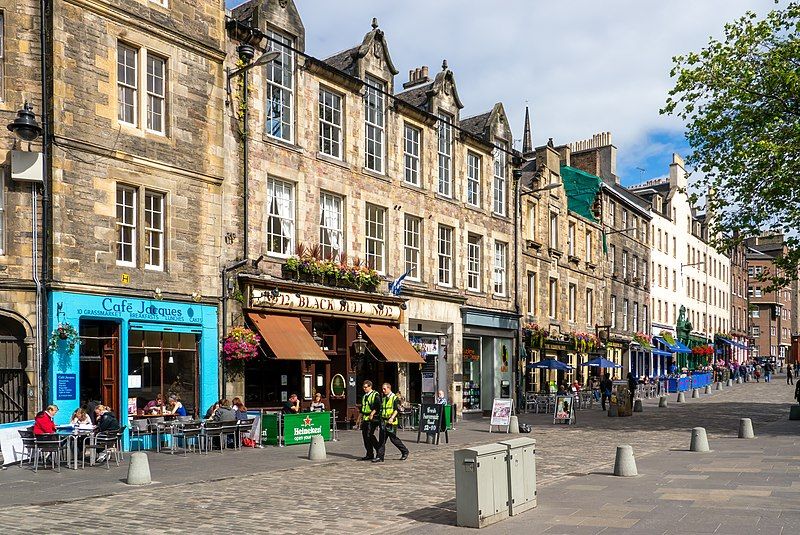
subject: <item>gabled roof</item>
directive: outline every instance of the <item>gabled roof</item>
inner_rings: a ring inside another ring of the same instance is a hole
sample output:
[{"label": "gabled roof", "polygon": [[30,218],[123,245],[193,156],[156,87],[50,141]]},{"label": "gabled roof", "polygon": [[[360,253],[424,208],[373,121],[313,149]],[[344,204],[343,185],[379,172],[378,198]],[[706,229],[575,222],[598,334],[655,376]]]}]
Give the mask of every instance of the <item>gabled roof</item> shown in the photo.
[{"label": "gabled roof", "polygon": [[384,32],[378,28],[377,20],[373,17],[372,24],[372,30],[366,34],[361,44],[341,52],[335,54],[323,60],[326,64],[355,76],[359,74],[353,71],[357,61],[364,57],[372,50],[376,40],[380,43],[387,68],[392,75],[396,75],[399,72],[394,65],[389,52],[387,43]]},{"label": "gabled roof", "polygon": [[432,91],[433,81],[417,86],[396,94],[395,97],[413,106],[422,108],[427,101],[429,96],[428,93]]},{"label": "gabled roof", "polygon": [[649,219],[651,218],[649,202],[644,198],[635,193],[630,191],[625,187],[615,183],[604,181],[602,187],[607,190],[608,190],[627,203],[631,207],[637,210],[640,214]]},{"label": "gabled roof", "polygon": [[460,124],[461,128],[476,136],[483,136],[486,130],[492,111],[490,111],[482,114],[461,119]]},{"label": "gabled roof", "polygon": [[354,64],[356,56],[358,52],[358,46],[357,46],[335,54],[322,60],[325,63],[339,70],[350,73]]}]

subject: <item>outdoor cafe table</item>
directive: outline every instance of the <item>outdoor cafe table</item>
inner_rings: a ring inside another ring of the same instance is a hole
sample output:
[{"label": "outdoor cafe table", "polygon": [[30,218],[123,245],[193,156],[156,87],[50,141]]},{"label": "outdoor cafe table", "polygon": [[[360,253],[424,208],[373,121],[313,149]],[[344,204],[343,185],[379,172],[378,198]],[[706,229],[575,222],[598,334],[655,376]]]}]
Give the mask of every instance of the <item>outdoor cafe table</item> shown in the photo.
[{"label": "outdoor cafe table", "polygon": [[[92,442],[94,438],[94,426],[90,427],[59,426],[56,433],[61,437],[67,437],[67,466],[77,471],[79,458],[78,447],[80,437],[86,437]],[[92,465],[94,461],[94,453],[92,450],[92,460]],[[71,443],[72,448],[69,447]]]}]

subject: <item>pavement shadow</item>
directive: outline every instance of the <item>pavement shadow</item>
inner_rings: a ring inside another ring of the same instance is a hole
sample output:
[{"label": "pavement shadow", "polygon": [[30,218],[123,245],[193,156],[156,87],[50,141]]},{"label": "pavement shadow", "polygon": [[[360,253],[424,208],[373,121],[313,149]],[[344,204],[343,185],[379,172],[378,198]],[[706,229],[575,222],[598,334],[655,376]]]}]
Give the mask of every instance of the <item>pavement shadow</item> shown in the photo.
[{"label": "pavement shadow", "polygon": [[452,499],[447,501],[411,511],[400,515],[399,516],[411,519],[418,522],[433,524],[455,526],[457,518],[456,507],[456,500]]},{"label": "pavement shadow", "polygon": [[362,458],[359,456],[347,453],[334,453],[328,452],[327,455],[331,457],[336,457],[346,459],[358,460]]}]

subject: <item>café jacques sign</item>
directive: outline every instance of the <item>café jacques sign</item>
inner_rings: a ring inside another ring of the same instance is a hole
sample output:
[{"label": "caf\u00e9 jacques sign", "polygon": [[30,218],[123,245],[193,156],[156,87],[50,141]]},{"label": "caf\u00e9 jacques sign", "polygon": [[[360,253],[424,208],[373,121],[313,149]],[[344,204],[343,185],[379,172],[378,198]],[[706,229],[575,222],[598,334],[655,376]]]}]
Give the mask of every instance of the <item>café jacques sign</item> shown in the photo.
[{"label": "caf\u00e9 jacques sign", "polygon": [[278,292],[276,296],[272,291],[255,289],[251,291],[250,302],[250,307],[254,309],[262,309],[279,310],[289,312],[351,317],[358,319],[365,319],[370,318],[396,322],[400,320],[400,307],[393,305],[328,297],[300,293]]}]

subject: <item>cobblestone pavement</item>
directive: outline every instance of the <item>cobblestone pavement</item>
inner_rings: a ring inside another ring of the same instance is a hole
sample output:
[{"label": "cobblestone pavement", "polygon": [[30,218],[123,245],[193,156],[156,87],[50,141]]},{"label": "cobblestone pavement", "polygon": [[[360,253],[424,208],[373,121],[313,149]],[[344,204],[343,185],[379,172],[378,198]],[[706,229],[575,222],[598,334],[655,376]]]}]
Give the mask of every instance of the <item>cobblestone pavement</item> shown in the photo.
[{"label": "cobblestone pavement", "polygon": [[[455,522],[453,450],[468,444],[494,442],[501,437],[488,433],[488,421],[461,422],[450,445],[413,445],[410,460],[400,462],[395,448],[388,444],[386,464],[359,463],[344,453],[335,453],[337,461],[314,465],[300,459],[306,448],[283,448],[275,458],[283,457],[287,467],[237,475],[211,480],[230,459],[247,459],[251,467],[270,463],[272,449],[205,457],[196,463],[175,459],[183,468],[213,464],[205,481],[187,481],[135,489],[117,482],[101,491],[102,495],[70,503],[71,495],[63,486],[46,504],[5,506],[0,512],[0,532],[79,532],[173,533],[210,529],[216,532],[251,531],[277,533],[370,533],[391,531],[448,531]],[[617,499],[620,505],[631,499],[622,483],[592,482],[596,472],[610,469],[617,443],[633,444],[638,460],[646,464],[670,456],[678,466],[684,466],[690,428],[701,424],[707,429],[710,441],[733,442],[740,417],[751,417],[760,441],[787,440],[786,433],[797,433],[800,426],[786,420],[792,394],[780,379],[770,383],[738,385],[679,405],[671,394],[669,407],[659,409],[655,400],[646,400],[644,412],[628,418],[608,418],[597,408],[579,411],[576,426],[553,426],[551,415],[522,415],[520,420],[534,425],[533,438],[537,439],[537,478],[541,489],[540,508],[525,515],[550,515],[546,520],[571,517],[570,521],[540,525],[561,530],[546,533],[596,533],[616,522],[619,529],[636,527],[635,515],[653,504],[627,505],[617,510],[605,503],[588,512],[571,506],[563,510],[552,509],[554,503],[576,503],[598,494],[598,487],[609,487],[622,493]],[[771,478],[792,473],[796,477],[799,456],[786,458],[786,449],[765,442],[764,448],[773,448],[766,458],[752,448],[752,458],[741,462],[759,467],[754,473],[738,467],[739,481],[725,480],[727,485],[769,486]],[[769,499],[771,503],[793,499],[797,509],[797,484],[786,484],[783,491],[736,494],[725,505],[735,504],[741,512],[752,502],[757,510]],[[656,515],[666,523],[672,507],[691,508],[696,504],[676,499],[688,488],[702,488],[702,479],[683,479],[679,470],[667,485],[676,485],[677,492],[664,492],[662,503],[670,507]],[[39,481],[64,479],[83,492],[91,488],[93,475],[106,472],[101,470],[62,474],[38,473]],[[18,477],[11,486],[0,485],[0,494],[11,492],[16,500],[23,499],[32,477]],[[497,525],[496,530],[527,529],[524,515]],[[357,453],[358,434],[350,431],[341,443],[330,444],[329,454],[348,443]],[[111,470],[113,479],[124,478],[124,468]],[[700,490],[698,503],[713,498]],[[655,467],[652,471],[663,476],[669,472]],[[411,443],[411,432],[400,435]],[[772,519],[779,526],[781,518],[779,514]],[[82,518],[78,528],[73,519]],[[726,469],[723,462],[715,470]]]}]

